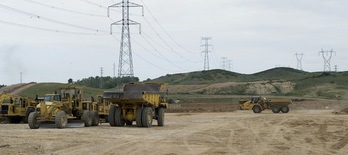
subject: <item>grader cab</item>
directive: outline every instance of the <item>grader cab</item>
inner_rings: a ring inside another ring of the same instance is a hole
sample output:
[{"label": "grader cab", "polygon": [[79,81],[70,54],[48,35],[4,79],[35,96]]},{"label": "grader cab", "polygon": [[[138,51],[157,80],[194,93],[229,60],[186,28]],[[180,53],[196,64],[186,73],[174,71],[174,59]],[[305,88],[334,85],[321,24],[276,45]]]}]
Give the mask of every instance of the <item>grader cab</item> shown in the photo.
[{"label": "grader cab", "polygon": [[104,92],[104,98],[112,103],[112,104],[109,110],[109,120],[110,126],[117,126],[132,125],[135,120],[136,126],[141,127],[152,127],[153,118],[157,120],[158,126],[164,126],[164,109],[168,109],[168,103],[166,103],[165,94],[161,92],[163,87],[168,84],[162,83],[131,83],[127,84],[123,87],[123,92]]},{"label": "grader cab", "polygon": [[36,107],[35,112],[30,113],[29,117],[28,124],[31,129],[39,129],[41,122],[55,122],[57,128],[64,128],[68,125],[68,120],[83,120],[85,127],[91,126],[91,125],[95,126],[99,125],[95,122],[99,121],[99,116],[97,111],[92,111],[91,108],[92,105],[90,101],[83,101],[82,99],[83,89],[78,87],[65,87],[59,89],[59,94],[54,95],[50,94],[46,95],[44,101],[39,103]]}]

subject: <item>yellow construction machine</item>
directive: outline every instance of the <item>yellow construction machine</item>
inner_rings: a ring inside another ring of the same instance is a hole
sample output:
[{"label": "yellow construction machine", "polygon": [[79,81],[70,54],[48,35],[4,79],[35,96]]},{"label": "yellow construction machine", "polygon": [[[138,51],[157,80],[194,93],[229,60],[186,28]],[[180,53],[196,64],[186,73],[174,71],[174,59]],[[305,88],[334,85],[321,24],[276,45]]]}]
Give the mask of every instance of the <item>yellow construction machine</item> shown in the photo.
[{"label": "yellow construction machine", "polygon": [[79,87],[64,87],[59,89],[59,94],[50,94],[46,95],[44,101],[39,103],[36,107],[35,112],[30,113],[28,121],[28,124],[31,129],[39,129],[41,122],[55,122],[56,127],[61,129],[67,127],[68,120],[81,120],[84,122],[84,126],[86,127],[94,125],[97,126],[95,122],[99,121],[99,116],[97,111],[92,111],[92,101],[86,101],[82,100],[83,89]]},{"label": "yellow construction machine", "polygon": [[267,99],[264,97],[253,97],[249,100],[247,100],[243,99],[239,101],[241,110],[253,110],[254,113],[260,113],[264,110],[268,109],[272,109],[272,112],[275,113],[279,113],[280,111],[283,113],[288,113],[290,109],[289,108],[289,104],[293,104],[292,103],[291,99]]},{"label": "yellow construction machine", "polygon": [[155,120],[156,118],[158,126],[164,126],[164,109],[168,109],[168,103],[166,103],[165,93],[161,92],[163,86],[168,85],[165,83],[130,83],[123,86],[123,92],[104,92],[104,98],[112,103],[109,110],[109,115],[108,117],[110,126],[117,126],[132,125],[135,120],[136,126],[141,127],[151,127],[154,118]]},{"label": "yellow construction machine", "polygon": [[[93,106],[93,110],[97,111],[99,116],[99,118],[104,119],[105,122],[108,122],[108,118],[110,106],[111,105],[108,101],[104,99],[103,95],[99,95],[97,96],[97,100],[95,103],[94,100],[92,104]],[[96,122],[94,123],[98,123],[100,122]]]},{"label": "yellow construction machine", "polygon": [[25,123],[29,122],[28,121],[28,117],[30,113],[35,111],[35,106],[36,106],[38,102],[35,100],[25,97],[10,97],[9,95],[5,96],[2,95],[3,100],[2,101],[0,111],[1,116],[6,117],[7,117],[9,123],[19,123],[22,121]]}]

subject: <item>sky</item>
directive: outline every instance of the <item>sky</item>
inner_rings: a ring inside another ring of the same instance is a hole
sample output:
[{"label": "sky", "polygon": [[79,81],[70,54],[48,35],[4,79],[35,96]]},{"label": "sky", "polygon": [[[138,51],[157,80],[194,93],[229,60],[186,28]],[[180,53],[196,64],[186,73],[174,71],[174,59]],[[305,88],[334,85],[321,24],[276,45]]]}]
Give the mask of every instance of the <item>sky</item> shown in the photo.
[{"label": "sky", "polygon": [[[335,70],[337,64],[337,71],[347,71],[348,46],[347,42],[348,30],[348,1],[342,0],[208,0],[202,1],[194,0],[133,0],[133,2],[144,6],[144,16],[142,16],[142,8],[134,7],[130,8],[130,18],[142,25],[130,25],[134,75],[142,80],[157,78],[169,74],[184,73],[204,70],[204,56],[201,37],[212,37],[209,58],[209,69],[223,69],[245,74],[255,73],[276,67],[288,67],[297,68],[297,61],[295,54],[303,53],[302,64],[303,71],[314,72],[324,70],[324,59],[319,50],[329,51],[333,49],[331,60],[331,70]],[[23,83],[32,82],[57,82],[66,83],[70,77],[75,81],[93,76],[101,76],[101,68],[103,68],[103,76],[117,76],[120,48],[121,26],[113,25],[111,34],[110,24],[122,19],[121,8],[111,8],[109,18],[107,14],[107,7],[121,1],[112,0],[0,0],[0,84],[10,85],[21,82],[21,72]],[[232,62],[223,68],[222,57]],[[330,55],[324,55],[327,59]]]}]

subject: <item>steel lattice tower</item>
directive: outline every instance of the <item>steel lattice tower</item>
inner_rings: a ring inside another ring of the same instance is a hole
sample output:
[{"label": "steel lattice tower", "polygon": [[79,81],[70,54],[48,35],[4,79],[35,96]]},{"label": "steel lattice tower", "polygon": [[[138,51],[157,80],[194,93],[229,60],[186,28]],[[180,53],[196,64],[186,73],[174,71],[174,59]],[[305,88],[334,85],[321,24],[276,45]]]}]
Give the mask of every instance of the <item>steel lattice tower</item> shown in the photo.
[{"label": "steel lattice tower", "polygon": [[208,43],[210,42],[208,41],[212,39],[212,37],[201,37],[201,43],[202,45],[200,46],[204,47],[204,51],[201,52],[205,54],[204,61],[204,70],[209,70],[209,52],[212,52],[209,49],[209,47],[212,47],[212,44]]},{"label": "steel lattice tower", "polygon": [[129,25],[139,25],[140,27],[140,23],[138,23],[128,18],[130,13],[129,10],[130,7],[142,7],[143,9],[143,6],[135,3],[129,2],[129,0],[122,0],[124,1],[115,4],[108,7],[108,17],[109,15],[109,11],[110,7],[122,7],[122,20],[120,20],[111,24],[110,29],[112,35],[112,26],[115,25],[122,25],[121,40],[120,49],[119,60],[118,73],[118,77],[123,77],[127,76],[134,77],[133,63],[131,46],[130,31]]},{"label": "steel lattice tower", "polygon": [[331,69],[331,61],[332,55],[333,53],[337,54],[336,53],[332,48],[330,51],[324,51],[323,48],[320,52],[319,50],[319,56],[321,53],[324,60],[324,72],[329,71],[330,73]]},{"label": "steel lattice tower", "polygon": [[300,54],[296,53],[295,55],[297,59],[297,69],[302,70],[303,70],[302,65],[302,59],[304,55],[303,53]]}]

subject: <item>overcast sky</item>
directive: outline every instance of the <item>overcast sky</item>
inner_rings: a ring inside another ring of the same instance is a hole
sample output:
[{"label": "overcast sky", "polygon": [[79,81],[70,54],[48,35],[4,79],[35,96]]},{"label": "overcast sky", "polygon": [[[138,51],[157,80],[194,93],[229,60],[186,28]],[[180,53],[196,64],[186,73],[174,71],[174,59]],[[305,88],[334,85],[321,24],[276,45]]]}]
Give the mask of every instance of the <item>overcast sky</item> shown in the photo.
[{"label": "overcast sky", "polygon": [[[131,26],[131,31],[134,71],[135,76],[143,80],[149,78],[153,79],[168,74],[182,73],[204,70],[204,56],[201,46],[201,37],[212,37],[213,50],[209,55],[210,69],[222,69],[222,63],[221,56],[233,61],[231,68],[226,67],[234,72],[250,74],[279,66],[297,68],[295,53],[303,53],[302,66],[304,71],[322,71],[324,67],[324,59],[317,53],[322,49],[336,51],[331,60],[331,69],[336,65],[339,71],[347,71],[348,46],[347,42],[348,30],[348,1],[344,0],[202,0],[133,0],[132,2],[145,6],[144,11],[145,17],[141,16],[141,8],[131,8],[131,19],[141,23],[141,34],[139,34],[139,26]],[[110,24],[122,18],[120,8],[115,8],[110,13],[110,18],[107,17],[107,7],[120,1],[116,0],[0,0],[0,84],[10,85],[20,82],[20,73],[23,72],[23,82],[67,82],[71,77],[74,81],[92,76],[100,76],[100,68],[103,67],[103,76],[113,76],[113,64],[116,63],[116,77],[118,65],[121,26],[113,26],[113,35],[109,34]]]}]

